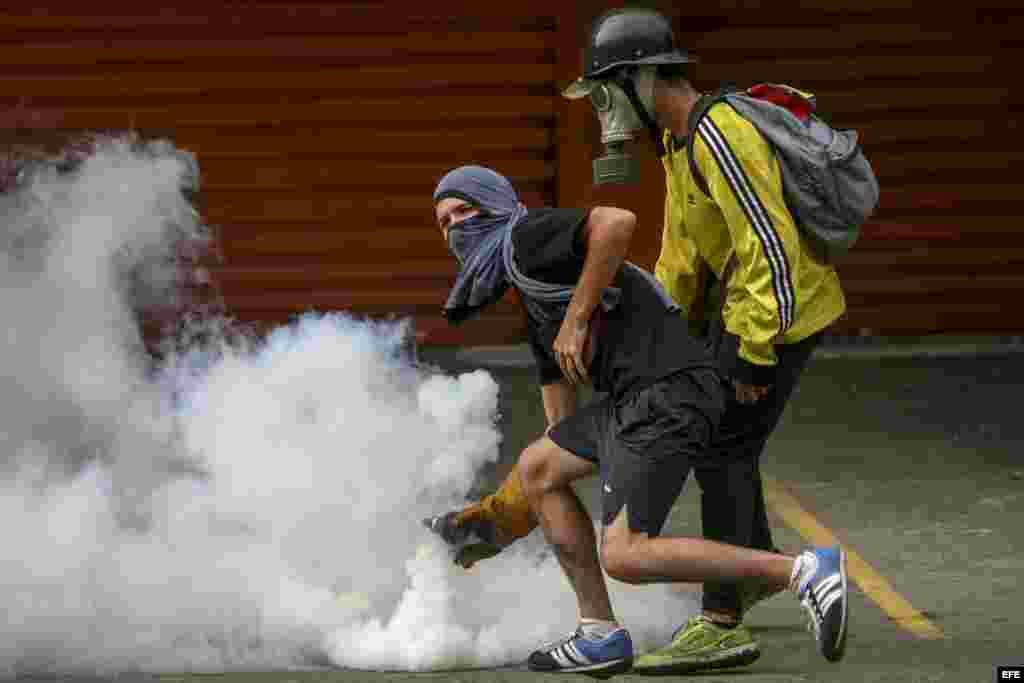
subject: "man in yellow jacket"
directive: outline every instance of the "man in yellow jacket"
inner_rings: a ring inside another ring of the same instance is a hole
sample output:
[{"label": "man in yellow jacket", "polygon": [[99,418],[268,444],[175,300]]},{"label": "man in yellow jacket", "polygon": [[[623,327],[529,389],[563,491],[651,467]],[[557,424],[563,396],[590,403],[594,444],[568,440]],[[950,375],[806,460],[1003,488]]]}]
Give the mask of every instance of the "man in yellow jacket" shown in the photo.
[{"label": "man in yellow jacket", "polygon": [[[843,314],[846,305],[836,270],[818,258],[799,230],[783,198],[781,173],[772,147],[748,121],[723,101],[702,112],[701,95],[692,85],[693,59],[676,47],[669,22],[656,11],[631,9],[611,11],[595,22],[585,57],[586,73],[568,97],[590,96],[602,122],[603,140],[620,138],[632,115],[658,136],[667,185],[661,253],[655,269],[656,277],[682,307],[692,324],[706,335],[731,386],[731,398],[715,441],[720,466],[694,471],[702,490],[703,535],[710,539],[765,550],[774,549],[765,508],[759,464],[760,455],[823,331]],[[678,673],[748,664],[759,657],[759,646],[742,622],[744,611],[767,594],[755,585],[705,583],[702,613],[685,623],[666,647],[638,658],[633,669],[650,673]],[[473,532],[484,542],[465,545],[456,559],[466,567],[530,532],[536,524],[523,495],[517,469],[513,469],[496,493],[459,512],[434,520],[434,528],[454,542]],[[692,135],[694,164],[703,181],[693,178],[686,146]],[[616,102],[629,102],[633,110],[615,111]],[[606,165],[603,171],[622,172]]]}]

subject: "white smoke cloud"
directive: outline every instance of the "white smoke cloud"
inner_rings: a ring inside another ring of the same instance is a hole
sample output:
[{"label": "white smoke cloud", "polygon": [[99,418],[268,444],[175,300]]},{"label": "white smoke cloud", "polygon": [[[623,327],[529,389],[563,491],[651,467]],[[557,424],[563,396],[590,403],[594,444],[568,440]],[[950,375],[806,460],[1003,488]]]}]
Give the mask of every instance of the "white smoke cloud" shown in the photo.
[{"label": "white smoke cloud", "polygon": [[[0,512],[6,530],[0,554],[0,676],[24,673],[270,669],[320,666],[412,670],[499,665],[524,659],[531,649],[572,629],[577,615],[572,592],[536,534],[470,573],[453,566],[443,546],[418,521],[459,504],[471,487],[476,470],[498,457],[497,382],[483,370],[454,377],[419,367],[404,349],[405,323],[370,323],[341,314],[309,315],[260,339],[215,335],[170,355],[157,368],[143,347],[135,310],[173,298],[178,277],[173,260],[183,244],[206,234],[180,189],[194,181],[195,168],[169,146],[144,148],[115,141],[102,146],[73,174],[42,170],[18,192],[0,195],[0,304],[8,327],[0,339]],[[691,601],[665,588],[634,589],[613,584],[615,605],[640,645],[664,638],[694,608]]]}]

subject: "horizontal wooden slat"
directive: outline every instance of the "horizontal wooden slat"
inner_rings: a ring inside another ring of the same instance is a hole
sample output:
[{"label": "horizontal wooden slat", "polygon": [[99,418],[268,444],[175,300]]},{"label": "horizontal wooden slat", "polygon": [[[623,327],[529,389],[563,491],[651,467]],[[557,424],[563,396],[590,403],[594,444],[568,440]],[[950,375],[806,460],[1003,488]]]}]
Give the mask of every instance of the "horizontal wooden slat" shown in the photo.
[{"label": "horizontal wooden slat", "polygon": [[407,160],[430,156],[451,156],[453,152],[486,155],[514,152],[538,154],[550,149],[553,144],[553,136],[549,126],[524,126],[486,129],[428,130],[414,131],[330,126],[284,130],[273,128],[240,127],[236,129],[188,128],[145,131],[147,138],[171,139],[177,146],[197,154],[205,167],[209,160],[221,158],[271,159],[334,156],[388,158],[400,157]]},{"label": "horizontal wooden slat", "polygon": [[909,219],[905,222],[867,223],[862,228],[858,243],[860,247],[869,247],[873,244],[883,244],[888,245],[896,241],[907,240],[919,241],[924,240],[943,242],[958,241],[965,226],[948,224],[942,225],[917,222]]},{"label": "horizontal wooden slat", "polygon": [[[290,192],[211,192],[205,197],[203,217],[211,224],[224,225],[234,233],[269,230],[276,224],[295,229],[321,227],[326,230],[334,229],[352,216],[352,212],[370,211],[385,214],[391,211],[418,213],[425,221],[429,221],[432,203],[430,198],[435,187],[431,184],[423,188],[422,194],[394,193],[383,187],[379,191],[347,195],[330,192],[300,195]],[[529,206],[546,206],[550,200],[550,194],[519,187],[520,198]],[[448,167],[439,167],[439,172],[447,171]]]},{"label": "horizontal wooden slat", "polygon": [[923,264],[937,270],[992,266],[1004,264],[1019,264],[1024,271],[1024,245],[1008,248],[998,244],[984,246],[966,247],[958,243],[947,246],[940,246],[918,243],[901,249],[868,249],[859,244],[842,258],[840,273],[846,272],[842,269],[868,266],[892,268],[899,268],[910,265]]},{"label": "horizontal wooden slat", "polygon": [[1017,63],[1022,55],[1021,51],[1003,50],[997,54],[953,54],[945,53],[933,55],[914,53],[895,59],[891,56],[852,55],[835,54],[829,58],[813,60],[781,59],[770,62],[743,63],[741,52],[727,62],[717,62],[700,67],[699,74],[701,78],[724,81],[744,73],[755,72],[760,80],[791,83],[799,87],[805,82],[842,82],[847,85],[853,79],[869,82],[873,79],[893,80],[913,78],[925,82],[927,78],[958,77],[990,73],[995,66]]},{"label": "horizontal wooden slat", "polygon": [[554,80],[554,65],[540,63],[476,64],[472,63],[422,64],[413,62],[399,66],[362,65],[345,68],[324,68],[312,63],[287,71],[242,70],[222,71],[165,71],[156,76],[149,72],[70,76],[0,75],[0,92],[25,98],[59,96],[73,105],[73,99],[157,95],[205,95],[213,92],[266,91],[268,99],[278,100],[282,94],[297,91],[316,91],[324,99],[353,92],[400,91],[427,91],[451,87],[490,86],[497,88],[545,85]]},{"label": "horizontal wooden slat", "polygon": [[[916,84],[899,84],[888,87],[871,84],[850,88],[844,83],[845,89],[841,91],[830,87],[820,87],[815,90],[819,111],[826,119],[833,121],[848,113],[860,116],[873,112],[877,115],[887,115],[891,111],[933,111],[941,107],[962,107],[964,102],[970,102],[972,107],[1007,105],[1011,102],[1012,91],[1004,87],[972,87],[966,83],[955,89]],[[732,77],[743,81],[743,76],[738,74]],[[750,72],[756,77],[756,69]]]},{"label": "horizontal wooden slat", "polygon": [[837,327],[841,329],[867,328],[871,333],[883,335],[891,334],[996,333],[1024,331],[1024,316],[1019,315],[1019,308],[1009,307],[999,302],[978,301],[974,303],[962,303],[948,304],[940,302],[894,303],[880,302],[873,305],[851,306],[847,314]]},{"label": "horizontal wooden slat", "polygon": [[[1024,276],[1013,274],[990,274],[969,273],[961,271],[941,275],[921,275],[903,271],[902,277],[894,278],[892,270],[888,274],[878,273],[871,278],[843,276],[844,290],[848,296],[867,295],[884,295],[889,298],[899,295],[926,294],[960,295],[984,291],[1015,292],[1024,298]],[[1020,310],[1024,312],[1024,300],[1020,305]]]},{"label": "horizontal wooden slat", "polygon": [[[248,294],[234,294],[223,298],[229,312],[244,314],[259,312],[288,312],[299,313],[306,310],[329,311],[342,311],[347,310],[383,313],[388,311],[409,313],[418,311],[433,312],[441,309],[446,298],[447,288],[390,287],[373,290],[331,290],[321,289],[298,296],[293,292],[263,292]],[[493,304],[494,312],[513,312],[518,305],[508,296],[504,301]]]},{"label": "horizontal wooden slat", "polygon": [[261,233],[244,236],[224,236],[218,240],[227,257],[243,263],[248,256],[273,256],[281,259],[303,255],[311,257],[333,255],[335,261],[341,258],[358,258],[363,262],[378,262],[385,268],[398,266],[403,255],[411,253],[441,257],[445,255],[445,246],[438,230],[425,219],[422,228],[417,230],[375,230],[371,221],[362,222],[359,230],[351,230],[343,225],[332,231],[312,233],[298,230],[292,233]]},{"label": "horizontal wooden slat", "polygon": [[[858,21],[857,16],[864,16],[859,21],[872,21],[879,16],[886,16],[899,12],[908,11],[919,20],[923,19],[919,0],[865,0],[854,5],[837,3],[833,0],[801,0],[797,3],[781,6],[774,0],[720,0],[713,5],[694,8],[684,7],[680,12],[691,12],[698,16],[712,15],[733,18],[737,9],[748,12],[747,18],[759,20],[774,14],[779,21],[787,19],[789,23],[814,23],[822,21],[822,15],[840,15],[851,21]],[[966,14],[972,15],[980,9],[1007,9],[1020,12],[1020,5],[1013,0],[982,0],[972,5],[968,5]],[[953,15],[963,12],[963,6],[951,6],[942,9],[946,16]],[[786,13],[779,9],[792,9]]]},{"label": "horizontal wooden slat", "polygon": [[[907,186],[896,189],[889,189],[882,187],[879,205],[882,209],[892,213],[898,210],[916,209],[955,210],[959,207],[977,209],[980,203],[983,212],[994,213],[1001,206],[1007,203],[1020,201],[1021,195],[1019,185],[1005,184],[957,185],[927,185]],[[969,184],[970,178],[965,177],[964,182]]]},{"label": "horizontal wooden slat", "polygon": [[213,126],[329,123],[336,126],[339,122],[395,124],[427,121],[448,124],[461,120],[515,121],[529,118],[552,119],[555,115],[554,97],[522,95],[511,97],[497,95],[485,98],[436,93],[416,97],[383,99],[378,98],[336,99],[301,105],[262,103],[240,104],[184,104],[173,107],[151,107],[127,109],[119,107],[69,107],[49,108],[33,106],[25,106],[20,114],[27,123],[38,118],[42,127],[50,127],[104,130],[122,128],[155,128],[171,126]]},{"label": "horizontal wooden slat", "polygon": [[1017,119],[1011,118],[1004,121],[974,118],[953,119],[922,116],[908,119],[890,118],[874,118],[861,122],[847,122],[858,131],[862,144],[868,147],[899,143],[918,143],[923,142],[947,144],[959,141],[969,141],[973,146],[985,139],[992,140],[992,136],[996,136],[1018,130],[1021,125]]},{"label": "horizontal wooden slat", "polygon": [[872,221],[863,226],[860,245],[870,248],[872,244],[878,244],[880,248],[886,249],[891,242],[909,241],[910,246],[919,246],[922,240],[942,243],[954,241],[962,248],[966,246],[995,245],[1010,247],[1024,235],[1017,225],[1017,218],[1012,216],[988,216],[980,215],[940,216],[907,216],[904,220]]},{"label": "horizontal wooden slat", "polygon": [[[888,111],[883,114],[876,112],[848,112],[836,115],[826,111],[825,118],[836,128],[851,128],[859,131],[866,146],[873,147],[881,144],[911,147],[924,145],[925,141],[910,129],[916,124],[921,125],[921,133],[935,129],[939,145],[954,139],[963,131],[964,137],[985,148],[992,148],[993,136],[1013,137],[1012,131],[1018,130],[1021,124],[1011,114],[1016,104],[1001,103],[978,107],[955,113],[949,111],[951,118],[924,111]],[[979,136],[977,126],[984,126],[988,134]],[[939,127],[948,126],[945,133],[939,132]],[[962,120],[961,116],[968,116],[971,120]]]},{"label": "horizontal wooden slat", "polygon": [[433,281],[447,281],[458,271],[458,265],[454,258],[449,257],[442,259],[405,259],[387,269],[376,263],[329,264],[316,267],[275,266],[257,267],[233,266],[228,265],[208,268],[210,279],[219,286],[229,288],[240,288],[258,286],[270,289],[307,289],[312,285],[321,284],[328,288],[342,288],[349,285],[363,287],[368,283],[373,285],[385,280]]},{"label": "horizontal wooden slat", "polygon": [[[959,110],[965,102],[971,102],[971,114],[976,118],[982,115],[1002,120],[1009,112],[1004,109],[1016,101],[1013,89],[997,86],[969,86],[965,84],[958,87],[961,97],[957,97],[949,88],[939,87],[928,82],[922,83],[909,81],[883,85],[881,81],[866,82],[853,89],[845,81],[840,88],[839,81],[828,81],[810,89],[817,97],[818,113],[836,127],[856,127],[860,124],[886,118],[906,119],[911,116],[934,115],[937,109],[948,113]],[[745,68],[743,72],[730,74],[730,78],[742,87],[764,80],[755,67]],[[808,86],[791,78],[784,81],[795,86]]]},{"label": "horizontal wooden slat", "polygon": [[[220,190],[243,189],[257,190],[262,188],[279,189],[347,188],[370,187],[423,187],[424,198],[429,198],[435,184],[449,168],[443,164],[377,163],[347,159],[343,156],[328,163],[297,159],[284,161],[268,160],[255,164],[249,160],[215,159],[202,163],[204,186]],[[554,178],[555,164],[542,160],[510,160],[500,164],[506,177],[546,181]]]},{"label": "horizontal wooden slat", "polygon": [[908,306],[937,307],[966,305],[982,302],[995,305],[1009,314],[1015,315],[1024,308],[1021,302],[1022,290],[994,285],[990,287],[981,287],[937,290],[933,291],[904,291],[895,288],[883,294],[876,292],[846,291],[845,295],[848,306],[852,309],[875,306]]},{"label": "horizontal wooden slat", "polygon": [[[389,3],[211,3],[182,7],[167,7],[159,11],[137,13],[122,4],[111,2],[98,5],[91,4],[89,13],[9,11],[0,12],[0,25],[23,34],[66,35],[70,29],[76,33],[101,33],[122,32],[136,35],[171,28],[188,31],[190,36],[205,35],[213,29],[234,36],[260,37],[264,35],[285,34],[379,33],[395,23],[396,7]],[[532,0],[515,3],[474,3],[470,6],[447,0],[443,3],[404,8],[399,11],[402,25],[413,27],[459,25],[507,26],[554,25],[556,13],[550,4]]]},{"label": "horizontal wooden slat", "polygon": [[924,242],[940,245],[958,244],[962,247],[999,245],[1003,248],[1021,244],[1021,232],[998,217],[986,217],[982,215],[963,219],[960,223],[934,223],[931,215],[922,215],[916,218],[911,215],[899,220],[870,222],[863,226],[857,247],[867,249],[894,249],[903,245],[916,246]]},{"label": "horizontal wooden slat", "polygon": [[[1006,43],[1007,47],[1020,47],[1019,34],[1020,22],[1007,22],[982,28],[974,24],[958,27],[952,21],[923,25],[916,19],[903,23],[893,23],[899,17],[880,17],[876,21],[860,22],[842,21],[824,25],[781,25],[768,30],[762,25],[725,26],[696,34],[684,31],[678,35],[677,42],[691,50],[707,65],[744,60],[759,60],[767,66],[781,57],[794,56],[807,57],[888,55],[895,61],[916,53],[933,52],[944,55],[969,52],[980,45]],[[796,13],[782,12],[782,18],[794,18]],[[703,76],[705,67],[697,67],[698,78]]]},{"label": "horizontal wooden slat", "polygon": [[[759,53],[768,51],[772,54],[826,50],[838,55],[878,46],[913,46],[930,45],[947,46],[955,39],[956,31],[951,27],[924,26],[919,23],[885,23],[885,16],[876,23],[845,23],[841,25],[779,26],[767,30],[759,26],[724,26],[718,30],[706,32],[686,32],[685,20],[680,21],[677,41],[701,56]],[[797,17],[790,12],[787,16],[791,21]]]},{"label": "horizontal wooden slat", "polygon": [[[151,69],[154,64],[170,64],[179,68],[192,63],[216,64],[258,60],[274,61],[281,65],[289,63],[331,63],[350,59],[400,61],[412,58],[435,60],[458,55],[462,59],[498,54],[508,56],[532,54],[539,61],[551,48],[550,32],[524,31],[489,31],[482,34],[478,32],[434,30],[368,34],[284,36],[263,36],[256,40],[225,36],[215,40],[178,36],[171,40],[136,40],[129,37],[113,41],[76,37],[72,32],[61,42],[42,43],[0,44],[0,67],[3,73],[13,73],[16,67],[67,67],[77,74],[89,68],[97,70],[110,64],[133,70],[141,64]],[[83,64],[82,55],[89,55],[88,64]],[[231,34],[225,26],[224,34]]]},{"label": "horizontal wooden slat", "polygon": [[888,153],[883,150],[877,150],[870,154],[869,159],[880,181],[890,178],[899,178],[913,172],[928,171],[935,173],[944,169],[961,169],[965,175],[970,175],[975,171],[995,171],[1005,178],[1007,168],[1011,168],[1016,164],[1024,162],[1024,149],[1020,150],[1007,149],[998,154],[987,150],[977,151],[968,147],[962,148],[958,151],[953,149],[936,151],[925,150],[903,151]]}]

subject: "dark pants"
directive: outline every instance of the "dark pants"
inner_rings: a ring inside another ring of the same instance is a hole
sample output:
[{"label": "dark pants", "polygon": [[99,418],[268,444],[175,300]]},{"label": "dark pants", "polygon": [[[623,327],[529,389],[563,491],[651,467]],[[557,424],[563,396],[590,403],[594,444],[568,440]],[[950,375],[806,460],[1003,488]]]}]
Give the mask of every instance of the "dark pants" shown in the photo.
[{"label": "dark pants", "polygon": [[713,435],[725,409],[725,403],[718,373],[706,367],[676,373],[640,390],[615,399],[610,396],[593,401],[556,424],[549,432],[548,437],[562,449],[599,466],[601,479],[601,519],[604,527],[610,526],[624,507],[628,509],[628,525],[631,530],[658,536],[691,470],[709,460]]},{"label": "dark pants", "polygon": [[[703,533],[706,539],[757,549],[775,551],[767,517],[759,461],[768,438],[780,420],[786,405],[815,347],[821,339],[820,332],[796,344],[775,346],[778,362],[775,383],[768,395],[753,405],[740,404],[735,399],[735,391],[728,387],[726,408],[713,447],[720,463],[712,467],[696,467],[693,472],[701,487],[701,506]],[[740,586],[736,583],[708,582],[703,585],[703,609],[739,614],[741,610]],[[727,358],[736,353],[739,338],[721,333],[715,343],[719,359]]]}]

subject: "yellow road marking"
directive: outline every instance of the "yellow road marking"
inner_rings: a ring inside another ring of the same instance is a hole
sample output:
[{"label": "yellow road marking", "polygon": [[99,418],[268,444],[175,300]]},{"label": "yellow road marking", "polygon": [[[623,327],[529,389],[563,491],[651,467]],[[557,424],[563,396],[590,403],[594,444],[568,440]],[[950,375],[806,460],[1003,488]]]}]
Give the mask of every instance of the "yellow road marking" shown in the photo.
[{"label": "yellow road marking", "polygon": [[763,476],[766,503],[792,528],[811,544],[822,546],[841,545],[846,553],[848,574],[861,589],[872,600],[896,623],[920,638],[927,639],[943,639],[945,635],[941,628],[932,622],[900,595],[883,576],[872,567],[855,551],[839,541],[831,531],[822,525],[808,512],[799,503],[779,481],[767,476]]}]

